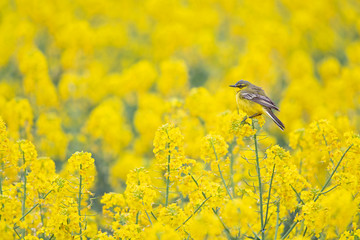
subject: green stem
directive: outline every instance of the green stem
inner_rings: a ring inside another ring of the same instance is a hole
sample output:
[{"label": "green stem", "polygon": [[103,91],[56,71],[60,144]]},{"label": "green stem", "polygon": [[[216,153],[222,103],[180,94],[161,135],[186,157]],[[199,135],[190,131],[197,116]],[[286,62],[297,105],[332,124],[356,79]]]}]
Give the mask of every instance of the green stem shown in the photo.
[{"label": "green stem", "polygon": [[320,192],[319,195],[323,195],[331,191],[340,185],[335,185],[335,186],[324,192]]},{"label": "green stem", "polygon": [[[43,205],[39,204],[39,209],[41,221],[42,227],[44,227],[44,216],[42,206]],[[38,236],[44,238],[45,234],[43,233],[42,233]],[[39,199],[40,199],[42,198],[39,192],[38,195]]]},{"label": "green stem", "polygon": [[[234,238],[233,238],[229,229],[222,220],[220,216],[219,216],[217,212],[213,207],[212,209],[213,213],[217,216],[222,225],[223,226],[229,240],[230,239],[236,239]],[[199,185],[195,178],[189,173],[190,176],[197,186],[199,189]],[[205,199],[207,199],[206,195],[202,190],[202,194]]]},{"label": "green stem", "polygon": [[298,193],[294,187],[290,184],[290,186],[292,189],[296,194],[299,201],[304,205],[305,205],[305,204],[301,198],[300,194]]},{"label": "green stem", "polygon": [[277,206],[277,212],[276,210],[277,214],[276,221],[276,226],[274,240],[278,239],[277,238],[278,231],[279,227],[279,204],[280,204],[278,201]]},{"label": "green stem", "polygon": [[[322,134],[326,147],[329,147],[325,136],[323,131]],[[329,158],[332,163],[333,165],[334,163],[334,162],[332,158],[331,157],[331,153],[328,149]],[[321,129],[318,122],[317,121],[317,126],[319,131],[321,131]]]},{"label": "green stem", "polygon": [[19,239],[23,239],[22,238],[17,231],[15,227],[14,228],[13,227],[14,231],[19,238]]},{"label": "green stem", "polygon": [[250,224],[248,224],[248,226],[251,230],[252,234],[253,232],[254,237],[251,239],[260,240],[261,240],[257,233],[252,230]]},{"label": "green stem", "polygon": [[145,212],[150,223],[152,226],[152,222],[150,217],[147,211],[145,209]]},{"label": "green stem", "polygon": [[[43,205],[39,204],[39,210],[41,221],[41,226],[44,227],[44,216],[42,208],[42,206]],[[43,232],[38,235],[40,239],[44,239],[45,237],[45,232]]]},{"label": "green stem", "polygon": [[331,174],[325,183],[320,191],[320,193],[315,197],[314,201],[315,201],[319,198],[321,194],[325,189],[330,182],[333,176],[337,170],[345,156],[350,149],[353,145],[352,143],[346,150],[343,154],[341,158],[337,164],[335,168],[332,172]]},{"label": "green stem", "polygon": [[[265,238],[264,220],[263,217],[263,192],[261,179],[260,170],[260,165],[258,151],[258,146],[256,133],[255,132],[254,137],[255,152],[256,158],[256,169],[258,178],[259,190],[260,206],[261,230],[262,240],[266,239]],[[254,121],[252,121],[252,126],[255,130]]]},{"label": "green stem", "polygon": [[[24,151],[22,151],[23,155],[23,164],[24,168],[23,175],[23,191],[22,208],[22,213],[23,217],[25,215],[26,207],[26,193],[27,177],[26,179],[27,173],[27,169],[25,165],[25,156]],[[23,229],[22,232],[22,238],[24,238],[26,234],[26,229]],[[24,221],[24,218],[22,218],[21,221]]]},{"label": "green stem", "polygon": [[[1,162],[0,177],[0,194],[1,198],[3,194],[2,185],[3,177],[4,165],[3,161]],[[4,207],[4,203],[2,203],[1,206],[1,211]],[[2,219],[2,215],[0,215],[0,220]]]},{"label": "green stem", "polygon": [[237,238],[232,237],[231,233],[229,229],[225,224],[221,218],[215,210],[213,207],[212,210],[214,213],[218,218],[222,225],[224,229],[228,239],[231,239],[232,240]]},{"label": "green stem", "polygon": [[135,224],[138,224],[140,212],[139,210],[136,215],[136,220]]},{"label": "green stem", "polygon": [[186,222],[190,220],[191,218],[192,217],[197,213],[206,202],[207,200],[211,198],[211,196],[207,198],[206,198],[196,210],[183,222],[180,226],[175,229],[175,231],[176,231],[181,227],[186,224]]},{"label": "green stem", "polygon": [[[79,232],[80,238],[82,240],[82,232],[81,215],[81,209],[82,193],[82,175],[80,174],[79,188],[78,199],[78,208],[79,222],[80,234]],[[82,164],[80,164],[80,172],[82,169]]]},{"label": "green stem", "polygon": [[2,185],[3,177],[3,173],[4,169],[3,162],[1,163],[0,176],[0,193],[1,197],[3,194]]},{"label": "green stem", "polygon": [[231,199],[233,199],[229,190],[223,177],[222,172],[220,168],[220,164],[218,164],[218,168],[220,175],[221,178],[223,183],[230,198]]},{"label": "green stem", "polygon": [[[343,154],[341,158],[337,164],[335,168],[332,172],[331,174],[323,186],[321,190],[314,199],[314,202],[317,201],[321,194],[322,196],[323,192],[327,186],[330,182],[333,176],[337,170],[345,156],[350,149],[353,145],[352,143],[346,150]],[[293,228],[297,225],[298,221],[293,223],[287,232],[287,233],[280,239],[283,240],[289,235]],[[304,236],[307,230],[307,227],[306,227],[304,232]]]},{"label": "green stem", "polygon": [[236,144],[236,140],[235,137],[231,145],[230,146],[229,153],[230,151],[230,184],[232,192],[232,196],[236,197],[235,194],[236,194],[235,192],[234,175],[234,164],[235,160],[233,152],[234,145]]},{"label": "green stem", "polygon": [[303,237],[305,237],[307,230],[308,229],[306,225],[303,235]]},{"label": "green stem", "polygon": [[234,175],[234,171],[233,167],[234,163],[234,158],[232,154],[231,153],[230,162],[230,185],[232,190],[232,194],[235,198],[235,189],[233,177]]},{"label": "green stem", "polygon": [[262,229],[264,232],[267,223],[268,221],[268,213],[270,201],[271,193],[273,178],[274,178],[275,164],[274,164],[271,177],[269,189],[267,202],[266,207],[265,221],[264,225],[264,229]]},{"label": "green stem", "polygon": [[156,221],[157,221],[157,218],[153,212],[151,210],[151,215],[153,216]]},{"label": "green stem", "polygon": [[212,146],[215,157],[216,157],[216,161],[218,162],[218,168],[221,179],[223,183],[230,198],[231,199],[233,199],[229,190],[227,186],[224,178],[223,177],[219,162],[218,158],[213,142],[211,141]]},{"label": "green stem", "polygon": [[[20,221],[23,221],[27,215],[33,211],[36,207],[40,205],[40,203],[37,203],[33,205],[33,207],[24,214],[23,215],[20,219]],[[18,226],[16,226],[16,222],[13,228],[13,229],[19,238],[19,239],[23,239],[22,238],[18,233],[16,229],[20,227]],[[39,199],[44,199],[54,190],[51,190],[43,197]]]},{"label": "green stem", "polygon": [[170,182],[170,161],[171,157],[170,142],[168,144],[168,162],[167,171],[168,175],[167,173],[166,186],[166,192],[165,203],[165,207],[169,206],[168,205],[169,192]]},{"label": "green stem", "polygon": [[[20,219],[21,221],[24,220],[25,217],[30,213],[38,206],[41,204],[39,203],[37,203],[33,205],[31,209],[30,209],[24,214],[23,215]],[[54,190],[50,190],[44,197],[40,198],[41,199],[43,200],[44,199]]]},{"label": "green stem", "polygon": [[288,235],[289,235],[296,225],[297,225],[298,221],[297,221],[293,223],[285,234],[281,239],[282,240],[286,239]]}]

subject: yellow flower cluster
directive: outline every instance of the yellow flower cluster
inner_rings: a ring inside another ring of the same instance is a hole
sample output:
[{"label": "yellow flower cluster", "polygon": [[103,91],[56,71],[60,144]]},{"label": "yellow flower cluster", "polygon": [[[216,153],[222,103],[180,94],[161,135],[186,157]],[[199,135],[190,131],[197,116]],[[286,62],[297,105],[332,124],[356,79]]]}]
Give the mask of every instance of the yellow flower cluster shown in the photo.
[{"label": "yellow flower cluster", "polygon": [[226,155],[228,150],[228,146],[224,139],[221,135],[215,135],[209,134],[202,140],[201,153],[202,151],[201,158],[208,162],[210,161],[214,161],[218,162],[221,159]]},{"label": "yellow flower cluster", "polygon": [[[0,239],[96,239],[100,240],[135,239],[360,239],[359,207],[360,203],[360,104],[360,20],[360,3],[352,0],[319,0],[313,3],[296,0],[245,1],[229,0],[197,1],[175,0],[116,1],[70,0],[55,1],[20,0],[0,2]],[[267,115],[250,118],[236,107],[235,89],[228,87],[241,79],[247,80],[263,88],[282,112],[275,112],[287,128],[281,132]]]}]

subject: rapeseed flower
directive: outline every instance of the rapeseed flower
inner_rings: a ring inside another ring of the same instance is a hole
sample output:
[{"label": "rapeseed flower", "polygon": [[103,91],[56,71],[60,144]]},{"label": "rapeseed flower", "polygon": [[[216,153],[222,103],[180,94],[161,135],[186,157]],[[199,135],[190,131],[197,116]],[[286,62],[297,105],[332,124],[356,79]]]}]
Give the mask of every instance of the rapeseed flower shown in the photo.
[{"label": "rapeseed flower", "polygon": [[[286,0],[261,2],[224,0],[213,1],[145,0],[140,5],[135,1],[16,1],[0,1],[0,223],[0,238],[7,239],[243,239],[355,239],[360,237],[357,209],[360,203],[359,122],[360,83],[359,3],[349,0],[317,1],[313,4]],[[281,110],[279,117],[286,126],[286,131],[280,133],[265,118],[245,119],[245,114],[237,109],[234,94],[227,86],[243,79],[262,87]]]}]

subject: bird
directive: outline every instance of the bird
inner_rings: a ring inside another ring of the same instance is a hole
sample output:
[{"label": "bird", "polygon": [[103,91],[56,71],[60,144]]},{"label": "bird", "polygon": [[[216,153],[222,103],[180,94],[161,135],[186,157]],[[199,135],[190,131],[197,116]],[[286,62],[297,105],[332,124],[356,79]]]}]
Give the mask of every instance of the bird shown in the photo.
[{"label": "bird", "polygon": [[282,131],[284,131],[285,127],[278,117],[273,113],[273,109],[277,111],[281,111],[279,109],[269,97],[267,97],[263,89],[249,82],[250,81],[241,80],[232,85],[229,87],[237,88],[236,101],[239,108],[244,112],[251,118],[261,115],[265,113],[273,120]]}]

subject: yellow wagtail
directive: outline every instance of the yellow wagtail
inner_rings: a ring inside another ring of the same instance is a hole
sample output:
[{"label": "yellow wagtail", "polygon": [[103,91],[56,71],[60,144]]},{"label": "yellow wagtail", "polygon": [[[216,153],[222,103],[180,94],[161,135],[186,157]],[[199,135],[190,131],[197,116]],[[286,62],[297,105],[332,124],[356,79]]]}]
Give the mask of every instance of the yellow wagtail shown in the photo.
[{"label": "yellow wagtail", "polygon": [[267,97],[263,89],[250,83],[249,81],[240,80],[234,85],[230,85],[230,87],[238,88],[236,96],[237,106],[251,118],[267,113],[270,118],[274,121],[281,130],[284,130],[285,128],[284,124],[276,117],[272,110],[273,109],[279,111],[279,108],[275,105],[271,99]]}]

